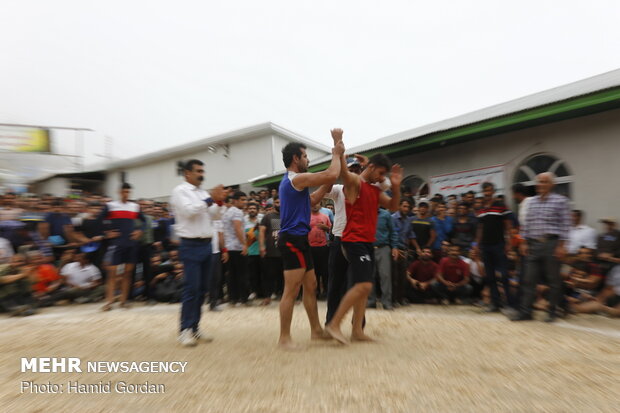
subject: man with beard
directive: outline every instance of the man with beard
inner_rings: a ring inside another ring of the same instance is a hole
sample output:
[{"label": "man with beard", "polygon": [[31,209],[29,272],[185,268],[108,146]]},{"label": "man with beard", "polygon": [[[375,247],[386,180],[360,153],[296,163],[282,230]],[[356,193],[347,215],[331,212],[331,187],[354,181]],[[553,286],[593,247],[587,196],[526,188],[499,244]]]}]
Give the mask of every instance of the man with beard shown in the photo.
[{"label": "man with beard", "polygon": [[[359,176],[348,171],[344,157],[341,161],[341,178],[344,184],[345,203],[347,214],[347,223],[342,238],[342,244],[346,258],[349,263],[353,286],[347,291],[331,321],[326,326],[326,331],[335,339],[344,345],[349,343],[341,332],[340,325],[347,312],[353,308],[353,320],[352,341],[372,341],[363,331],[363,324],[368,296],[372,290],[375,265],[373,244],[375,240],[379,205],[394,212],[398,209],[400,197],[400,185],[402,181],[402,168],[397,164],[392,166],[388,157],[382,154],[375,154],[369,160],[368,166]],[[372,184],[382,182],[391,168],[390,175],[392,198]]]},{"label": "man with beard", "polygon": [[312,339],[320,339],[325,336],[319,321],[316,294],[316,277],[308,240],[308,233],[310,229],[310,206],[319,202],[320,198],[311,200],[309,188],[333,183],[338,177],[340,171],[341,157],[344,153],[341,128],[330,131],[334,142],[331,164],[326,170],[316,173],[307,173],[309,161],[304,144],[291,142],[282,149],[284,166],[288,169],[278,187],[281,201],[281,229],[279,235],[278,244],[283,260],[285,285],[280,305],[280,329],[279,346],[284,349],[291,350],[296,348],[292,340],[290,332],[294,303],[303,284],[303,302],[309,319]]},{"label": "man with beard", "polygon": [[424,248],[421,252],[419,259],[411,263],[407,271],[406,275],[408,283],[405,289],[407,298],[410,302],[417,303],[423,303],[427,300],[434,298],[435,296],[432,286],[435,280],[439,265],[432,260],[432,250],[429,248]]},{"label": "man with beard", "polygon": [[261,263],[258,237],[260,220],[262,216],[259,217],[259,205],[253,202],[248,204],[247,209],[247,214],[244,218],[244,228],[246,236],[246,241],[247,251],[246,262],[249,286],[251,291],[249,299],[253,299],[263,296],[261,281]]}]

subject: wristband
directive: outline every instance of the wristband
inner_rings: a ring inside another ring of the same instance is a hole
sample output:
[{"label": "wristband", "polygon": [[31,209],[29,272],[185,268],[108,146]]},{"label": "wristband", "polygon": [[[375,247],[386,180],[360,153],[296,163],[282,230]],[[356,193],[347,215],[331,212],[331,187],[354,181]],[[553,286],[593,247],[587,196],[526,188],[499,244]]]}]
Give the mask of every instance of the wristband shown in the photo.
[{"label": "wristband", "polygon": [[222,248],[222,253],[228,253],[228,249],[226,248]]}]

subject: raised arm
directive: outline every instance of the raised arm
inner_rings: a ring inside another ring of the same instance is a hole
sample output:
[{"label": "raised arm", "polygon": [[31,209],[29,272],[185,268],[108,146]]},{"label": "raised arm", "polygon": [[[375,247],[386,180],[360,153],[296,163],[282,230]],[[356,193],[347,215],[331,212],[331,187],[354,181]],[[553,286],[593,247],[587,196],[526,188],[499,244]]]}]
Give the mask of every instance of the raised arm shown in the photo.
[{"label": "raised arm", "polygon": [[341,164],[341,158],[345,150],[342,140],[342,129],[335,129],[331,131],[334,142],[334,146],[332,149],[332,157],[330,165],[326,170],[314,173],[301,173],[296,176],[293,184],[297,189],[301,190],[307,187],[315,187],[327,184],[333,184],[336,180],[340,172]]},{"label": "raised arm", "polygon": [[392,196],[393,197],[389,197],[386,193],[381,193],[380,198],[380,205],[392,212],[396,212],[398,210],[400,201],[400,187],[402,182],[403,174],[403,169],[399,164],[394,164],[392,167],[390,177]]},{"label": "raised arm", "polygon": [[324,184],[326,185],[322,185],[316,190],[310,194],[311,206],[313,206],[319,203],[325,196],[327,194],[332,191],[332,184]]}]

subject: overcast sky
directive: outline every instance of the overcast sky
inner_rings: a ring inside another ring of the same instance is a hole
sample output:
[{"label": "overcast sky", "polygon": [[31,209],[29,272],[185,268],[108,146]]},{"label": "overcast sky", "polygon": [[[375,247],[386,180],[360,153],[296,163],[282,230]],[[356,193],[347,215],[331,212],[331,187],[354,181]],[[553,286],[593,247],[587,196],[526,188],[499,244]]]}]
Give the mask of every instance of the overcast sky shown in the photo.
[{"label": "overcast sky", "polygon": [[[520,1],[511,6],[501,1],[284,1],[50,1],[4,0],[0,5],[0,122],[88,127],[97,132],[88,134],[87,152],[103,154],[103,135],[113,138],[113,156],[125,158],[270,120],[325,144],[330,144],[329,129],[337,125],[345,130],[345,143],[350,147],[395,133],[612,70],[620,67],[620,1]],[[89,163],[98,158],[90,154]]]}]

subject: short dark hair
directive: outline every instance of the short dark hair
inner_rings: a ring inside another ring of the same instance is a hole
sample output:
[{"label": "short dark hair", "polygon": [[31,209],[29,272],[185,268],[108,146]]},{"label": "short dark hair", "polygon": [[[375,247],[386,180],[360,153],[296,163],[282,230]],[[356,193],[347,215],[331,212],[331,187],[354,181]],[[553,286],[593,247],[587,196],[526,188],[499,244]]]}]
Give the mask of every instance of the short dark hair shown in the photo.
[{"label": "short dark hair", "polygon": [[482,187],[483,190],[489,188],[493,189],[494,191],[495,187],[494,184],[490,182],[484,182],[481,187]]},{"label": "short dark hair", "polygon": [[183,168],[185,171],[189,171],[189,172],[193,171],[193,169],[194,165],[203,166],[204,164],[203,162],[197,159],[191,159],[184,163]]},{"label": "short dark hair", "polygon": [[583,210],[575,209],[571,211],[573,212],[571,213],[573,213],[578,216],[579,219],[583,218],[584,214]]},{"label": "short dark hair", "polygon": [[132,189],[132,187],[129,183],[125,182],[121,185],[121,190]]},{"label": "short dark hair", "polygon": [[525,196],[529,196],[529,192],[526,186],[520,183],[514,183],[516,184],[512,185],[512,192],[515,193],[521,194]]},{"label": "short dark hair", "polygon": [[372,155],[369,159],[369,164],[371,164],[377,167],[382,167],[387,169],[388,170],[391,168],[392,164],[390,160],[386,155],[381,153],[376,153],[378,154]]},{"label": "short dark hair", "polygon": [[289,142],[282,150],[282,152],[284,165],[287,169],[291,165],[294,156],[302,157],[302,149],[308,149],[303,143],[295,142]]},{"label": "short dark hair", "polygon": [[412,203],[410,199],[406,198],[401,198],[400,201],[399,205],[401,205],[406,202],[411,206],[411,202]]},{"label": "short dark hair", "polygon": [[241,198],[241,197],[245,197],[247,196],[246,193],[245,193],[241,191],[235,191],[231,197],[233,200],[237,200]]},{"label": "short dark hair", "polygon": [[248,202],[247,208],[252,207],[257,207],[255,208],[259,209],[259,204],[255,202],[250,202],[249,204]]},{"label": "short dark hair", "polygon": [[460,202],[458,205],[458,207],[463,207],[468,208],[471,206],[468,203],[464,202]]}]

